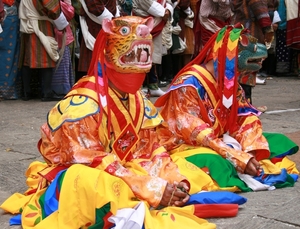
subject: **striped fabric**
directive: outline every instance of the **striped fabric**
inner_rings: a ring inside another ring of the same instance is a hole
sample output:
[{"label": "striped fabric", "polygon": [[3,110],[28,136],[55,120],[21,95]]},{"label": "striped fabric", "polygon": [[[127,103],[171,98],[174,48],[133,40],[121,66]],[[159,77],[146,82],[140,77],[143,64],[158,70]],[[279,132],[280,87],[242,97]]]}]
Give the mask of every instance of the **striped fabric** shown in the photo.
[{"label": "striped fabric", "polygon": [[257,38],[259,38],[258,39],[260,43],[264,43],[263,35],[262,31],[267,28],[271,27],[272,22],[269,16],[268,11],[267,1],[263,0],[233,0],[231,1],[233,8],[233,10],[234,14],[232,23],[234,24],[240,22],[247,28],[251,31],[251,35]]},{"label": "striped fabric", "polygon": [[[47,53],[44,47],[40,41],[36,34],[21,34],[21,53],[20,64],[25,66],[29,66],[31,68],[51,68],[55,67],[55,63],[50,57]],[[46,16],[53,20],[58,18],[61,12],[59,0],[33,0],[33,4],[34,4],[37,10],[41,15]],[[54,32],[53,24],[51,22],[43,20],[39,20],[39,29],[47,36],[55,37]]]}]

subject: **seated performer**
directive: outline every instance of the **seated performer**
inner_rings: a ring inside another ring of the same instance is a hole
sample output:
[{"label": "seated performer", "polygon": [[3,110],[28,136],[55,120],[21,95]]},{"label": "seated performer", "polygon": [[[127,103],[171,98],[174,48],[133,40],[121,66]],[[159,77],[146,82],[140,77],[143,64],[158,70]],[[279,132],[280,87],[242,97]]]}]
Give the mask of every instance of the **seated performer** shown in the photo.
[{"label": "seated performer", "polygon": [[51,229],[64,228],[111,228],[113,224],[109,218],[116,215],[117,210],[125,208],[140,209],[140,202],[145,205],[142,216],[138,217],[145,229],[150,228],[183,228],[188,225],[188,228],[215,228],[215,225],[195,216],[193,206],[183,206],[189,199],[189,193],[195,193],[204,190],[218,190],[219,188],[205,172],[183,158],[171,159],[164,147],[160,146],[156,129],[163,121],[157,110],[139,90],[152,63],[151,58],[152,41],[150,33],[153,26],[152,18],[145,19],[128,16],[109,20],[104,18],[102,26],[103,30],[98,34],[88,75],[79,80],[68,94],[48,113],[47,121],[41,128],[42,136],[37,147],[47,163],[33,162],[26,173],[28,189],[24,195],[16,194],[7,199],[0,207],[6,211],[15,214],[21,214],[19,222],[24,229],[33,228]]},{"label": "seated performer", "polygon": [[[168,124],[168,129],[160,127],[161,142],[167,149],[176,152],[193,147],[201,146],[210,148],[229,161],[235,167],[238,172],[256,176],[263,172],[262,161],[271,157],[268,141],[263,134],[261,122],[258,117],[261,113],[246,100],[244,93],[237,80],[239,74],[246,74],[253,71],[258,71],[261,67],[262,60],[267,57],[267,51],[264,45],[257,43],[257,39],[249,35],[246,30],[237,25],[224,27],[217,33],[213,35],[198,56],[182,69],[173,80],[166,94],[157,99],[155,106],[162,107],[160,113]],[[291,147],[283,152],[277,152],[277,156],[284,155],[288,150],[290,154],[297,152],[298,146],[282,135],[278,134],[275,138],[280,137],[280,142],[284,141],[289,143],[286,148]]]}]

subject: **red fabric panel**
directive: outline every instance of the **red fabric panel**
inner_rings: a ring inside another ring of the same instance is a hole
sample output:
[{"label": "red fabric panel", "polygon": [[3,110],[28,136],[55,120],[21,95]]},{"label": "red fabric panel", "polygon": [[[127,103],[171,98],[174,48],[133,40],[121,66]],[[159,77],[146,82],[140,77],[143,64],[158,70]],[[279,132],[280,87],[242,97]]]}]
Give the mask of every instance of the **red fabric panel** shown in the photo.
[{"label": "red fabric panel", "polygon": [[210,218],[229,217],[234,217],[237,215],[238,211],[238,204],[194,204],[195,208],[194,215],[195,215],[200,218]]}]

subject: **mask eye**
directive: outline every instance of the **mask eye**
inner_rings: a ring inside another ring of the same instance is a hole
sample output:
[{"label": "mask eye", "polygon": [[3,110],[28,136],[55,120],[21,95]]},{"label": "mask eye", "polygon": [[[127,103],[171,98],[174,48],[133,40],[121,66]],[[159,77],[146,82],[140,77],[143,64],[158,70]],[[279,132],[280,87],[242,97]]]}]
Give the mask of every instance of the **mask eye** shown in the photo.
[{"label": "mask eye", "polygon": [[121,27],[119,31],[121,34],[122,35],[128,35],[130,32],[130,28],[128,26],[124,26],[122,27]]},{"label": "mask eye", "polygon": [[245,35],[241,35],[240,39],[240,43],[242,46],[247,47],[249,43],[249,40],[247,36]]}]

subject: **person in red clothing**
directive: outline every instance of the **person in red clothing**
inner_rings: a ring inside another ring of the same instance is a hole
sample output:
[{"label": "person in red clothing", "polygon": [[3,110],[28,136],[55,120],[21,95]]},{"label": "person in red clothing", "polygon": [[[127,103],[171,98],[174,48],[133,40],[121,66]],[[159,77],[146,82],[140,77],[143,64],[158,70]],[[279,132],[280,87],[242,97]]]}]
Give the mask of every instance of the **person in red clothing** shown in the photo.
[{"label": "person in red clothing", "polygon": [[[250,30],[251,35],[258,39],[258,42],[263,44],[267,43],[271,43],[274,37],[274,31],[272,25],[272,21],[269,15],[268,8],[268,2],[263,0],[232,0],[231,2],[233,13],[234,13],[232,19],[231,23],[234,24],[240,22],[246,28]],[[244,75],[239,78],[239,82],[244,90],[247,99],[252,103],[252,89],[256,84],[256,72],[246,75]],[[265,111],[267,107],[263,106],[264,110],[260,111]]]},{"label": "person in red clothing", "polygon": [[231,18],[233,14],[231,9],[230,0],[222,1],[201,0],[197,2],[197,8],[198,12],[196,12],[197,17],[195,21],[194,31],[195,37],[195,58],[201,50],[208,41],[213,35],[215,33],[225,26],[230,24]]},{"label": "person in red clothing", "polygon": [[102,1],[94,0],[80,0],[82,6],[79,17],[81,33],[82,35],[80,43],[80,54],[77,68],[78,74],[76,78],[76,81],[83,76],[86,75],[91,61],[93,48],[94,48],[95,39],[102,27],[102,22],[104,18],[110,19],[114,17],[119,17],[119,12],[117,6],[116,0],[100,0]]},{"label": "person in red clothing", "polygon": [[20,64],[22,67],[22,76],[24,95],[22,100],[28,100],[32,98],[31,89],[31,77],[33,69],[38,70],[38,74],[41,79],[41,85],[42,101],[49,101],[53,100],[53,92],[51,87],[53,71],[59,58],[58,48],[58,44],[55,38],[54,28],[60,30],[64,30],[69,24],[61,9],[59,0],[22,0],[19,7],[19,11],[21,38],[21,45]]}]

